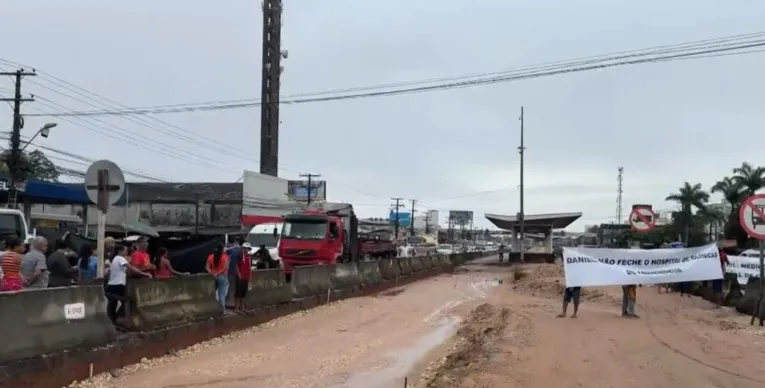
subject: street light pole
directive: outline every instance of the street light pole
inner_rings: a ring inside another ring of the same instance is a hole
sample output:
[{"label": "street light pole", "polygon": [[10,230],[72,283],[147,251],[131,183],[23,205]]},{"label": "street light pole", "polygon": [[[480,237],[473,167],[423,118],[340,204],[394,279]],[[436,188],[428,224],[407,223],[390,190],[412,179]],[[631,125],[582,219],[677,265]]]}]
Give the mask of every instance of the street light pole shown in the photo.
[{"label": "street light pole", "polygon": [[25,142],[26,144],[20,149],[20,153],[24,151],[29,144],[31,144],[34,139],[39,135],[42,135],[43,138],[47,138],[49,135],[51,127],[52,128],[56,127],[58,123],[47,123],[38,130],[29,140]]},{"label": "street light pole", "polygon": [[524,250],[525,228],[524,198],[524,153],[525,149],[524,140],[524,110],[522,105],[521,109],[521,113],[519,118],[520,122],[520,146],[518,147],[520,156],[520,211],[518,217],[520,228],[520,261],[524,263]]}]

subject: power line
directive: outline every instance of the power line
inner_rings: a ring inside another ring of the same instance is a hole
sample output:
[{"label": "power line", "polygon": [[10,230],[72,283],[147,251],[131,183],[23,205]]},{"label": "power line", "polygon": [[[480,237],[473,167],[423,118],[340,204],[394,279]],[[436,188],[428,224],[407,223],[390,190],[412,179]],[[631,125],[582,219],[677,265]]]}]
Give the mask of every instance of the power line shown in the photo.
[{"label": "power line", "polygon": [[[139,114],[140,117],[122,118],[135,124],[169,136],[178,140],[202,147],[207,150],[213,149],[252,163],[252,152],[236,148],[234,144],[225,143],[220,140],[196,133],[147,114]],[[116,106],[123,109],[128,107],[95,93],[43,72],[38,72],[45,81],[56,87],[51,87],[38,82],[30,82],[37,86],[67,98],[97,109],[107,108],[112,109]],[[300,172],[298,168],[286,165],[279,165],[287,171]],[[45,99],[50,103],[55,104],[59,109],[72,110],[51,100]],[[40,114],[31,113],[24,116],[39,116]],[[13,63],[9,61],[0,59],[0,63]],[[170,147],[177,150],[177,147]],[[43,99],[38,94],[38,98]]]},{"label": "power line", "polygon": [[[591,63],[596,60],[614,60],[626,58],[638,55],[664,53],[670,50],[697,48],[704,45],[737,41],[756,38],[765,36],[765,32],[756,32],[695,41],[622,51],[599,55],[545,63],[524,68],[506,70],[488,73],[477,73],[448,77],[444,77],[410,81],[337,89],[315,92],[294,94],[285,96],[289,98],[308,97],[391,88],[419,85],[441,82],[463,80],[473,78],[504,75],[520,71],[538,70],[555,66]],[[189,103],[185,103],[136,107],[129,109],[142,110],[156,108],[171,108],[194,107],[214,105],[222,105],[257,102],[251,98],[246,99],[234,99]],[[16,62],[0,59],[0,61],[15,66],[25,66]],[[708,55],[702,57],[710,57],[718,55]],[[722,54],[718,56],[726,56],[731,54]],[[764,50],[759,50],[751,52],[760,52]],[[41,74],[45,73],[37,71]]]},{"label": "power line", "polygon": [[[24,140],[23,143],[31,145],[37,148],[56,153],[72,159],[66,159],[61,157],[57,157],[46,154],[46,158],[51,159],[56,159],[67,162],[88,166],[96,160],[94,160],[72,152],[66,151]],[[169,183],[170,181],[166,179],[153,176],[137,170],[123,167],[122,170],[127,175],[152,181]],[[9,138],[0,135],[0,140],[8,140]]]},{"label": "power line", "polygon": [[[386,90],[379,89],[390,89],[386,84],[356,89],[368,91],[362,93],[334,94],[330,91],[313,93],[313,97],[281,99],[280,104],[298,104],[410,94],[484,85],[601,69],[610,67],[679,60],[707,58],[720,54],[720,56],[739,55],[761,52],[764,50],[745,50],[765,46],[765,39],[749,39],[765,36],[765,32],[665,46],[659,46],[649,49],[635,50],[623,55],[616,53],[581,59],[548,63],[510,71],[441,79],[447,81],[432,85],[433,81],[414,81],[409,84],[417,86]],[[156,114],[249,108],[261,105],[259,101],[245,101],[235,100],[229,103],[186,106],[182,104],[134,109],[91,111],[81,111],[51,112],[44,115],[51,116],[79,116]]]}]

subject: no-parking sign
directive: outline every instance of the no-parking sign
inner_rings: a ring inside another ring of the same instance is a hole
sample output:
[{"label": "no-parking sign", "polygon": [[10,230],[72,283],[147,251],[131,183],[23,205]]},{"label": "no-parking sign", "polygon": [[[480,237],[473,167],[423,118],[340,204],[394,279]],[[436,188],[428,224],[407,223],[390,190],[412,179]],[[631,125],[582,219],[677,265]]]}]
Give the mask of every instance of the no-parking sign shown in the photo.
[{"label": "no-parking sign", "polygon": [[629,222],[633,230],[640,232],[648,232],[654,229],[656,225],[656,218],[654,213],[651,209],[644,207],[634,207],[629,216]]},{"label": "no-parking sign", "polygon": [[751,237],[762,240],[765,240],[765,194],[756,194],[747,198],[742,204],[740,208],[739,215],[740,225]]}]

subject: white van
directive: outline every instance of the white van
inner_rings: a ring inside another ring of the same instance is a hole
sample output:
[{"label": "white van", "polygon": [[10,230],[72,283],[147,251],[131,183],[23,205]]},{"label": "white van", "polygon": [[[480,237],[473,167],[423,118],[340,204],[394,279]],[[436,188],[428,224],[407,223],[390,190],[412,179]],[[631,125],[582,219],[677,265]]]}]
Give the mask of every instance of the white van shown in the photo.
[{"label": "white van", "polygon": [[265,223],[254,226],[246,236],[246,242],[250,244],[250,253],[253,254],[259,249],[260,245],[265,245],[274,260],[281,261],[278,254],[278,247],[279,239],[282,233],[283,223],[279,222],[280,223]]},{"label": "white van", "polygon": [[4,238],[10,236],[18,236],[24,243],[29,243],[31,238],[26,220],[23,212],[17,209],[4,209],[0,209],[0,238]]}]

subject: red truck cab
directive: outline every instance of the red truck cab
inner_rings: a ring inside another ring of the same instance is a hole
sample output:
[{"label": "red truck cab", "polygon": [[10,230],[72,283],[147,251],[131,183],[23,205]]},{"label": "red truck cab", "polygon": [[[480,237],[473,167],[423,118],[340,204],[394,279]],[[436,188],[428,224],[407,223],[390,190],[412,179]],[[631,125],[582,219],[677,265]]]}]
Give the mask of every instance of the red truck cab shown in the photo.
[{"label": "red truck cab", "polygon": [[343,204],[323,203],[296,213],[283,216],[284,222],[279,242],[279,253],[285,273],[290,274],[294,267],[308,265],[327,265],[339,262],[350,262],[358,259],[357,229],[357,221],[351,204]]}]

